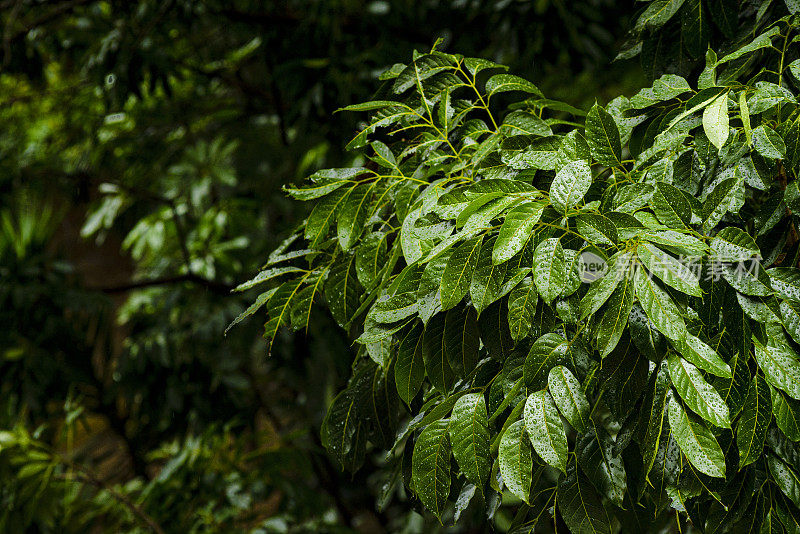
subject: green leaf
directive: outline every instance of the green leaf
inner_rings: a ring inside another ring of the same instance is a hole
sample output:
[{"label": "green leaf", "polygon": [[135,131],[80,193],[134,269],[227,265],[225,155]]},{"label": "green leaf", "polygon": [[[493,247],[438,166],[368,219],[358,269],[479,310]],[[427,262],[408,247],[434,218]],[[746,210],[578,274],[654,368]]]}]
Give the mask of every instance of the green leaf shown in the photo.
[{"label": "green leaf", "polygon": [[632,252],[626,251],[621,251],[611,257],[608,263],[609,267],[605,276],[591,283],[589,289],[584,296],[580,304],[580,318],[583,319],[594,314],[598,311],[614,292],[620,280],[630,277],[630,271],[632,256]]},{"label": "green leaf", "polygon": [[629,276],[624,276],[619,283],[607,302],[604,312],[597,326],[597,349],[603,358],[612,352],[619,342],[628,323],[628,319],[633,306],[635,295],[634,280]]},{"label": "green leaf", "polygon": [[[786,205],[784,201],[785,191],[776,191],[764,201],[754,219],[754,227],[757,231],[757,237],[767,233],[775,227],[783,218],[786,214]],[[760,189],[768,189],[772,180],[772,176],[761,177],[759,174],[760,182],[764,186]],[[764,162],[767,161],[755,154],[754,157]],[[753,155],[750,159],[753,160]]]},{"label": "green leaf", "polygon": [[397,435],[395,447],[406,437],[411,433],[434,422],[444,418],[448,415],[459,398],[468,392],[462,391],[445,397],[439,396],[435,396],[422,405],[419,416],[409,423],[407,427]]},{"label": "green leaf", "polygon": [[595,426],[592,430],[580,437],[576,446],[576,451],[579,465],[598,489],[618,506],[622,507],[627,487],[627,478],[626,473],[621,455],[614,451],[615,442],[603,428]]},{"label": "green leaf", "polygon": [[567,281],[567,275],[564,251],[558,238],[549,238],[539,243],[534,252],[534,265],[533,276],[539,295],[549,304],[560,295]]},{"label": "green leaf", "polygon": [[386,234],[375,232],[364,237],[361,244],[356,251],[356,271],[359,281],[365,288],[370,289],[378,282],[381,274],[388,260]]},{"label": "green leaf", "polygon": [[317,294],[320,289],[320,285],[323,279],[322,277],[317,277],[313,281],[308,278],[309,285],[303,287],[297,291],[291,301],[290,320],[292,328],[295,332],[302,328],[308,330],[313,303]]},{"label": "green leaf", "polygon": [[675,347],[687,361],[709,373],[725,378],[731,378],[732,376],[730,367],[717,353],[714,349],[692,334],[687,333],[684,340],[673,342]]},{"label": "green leaf", "polygon": [[654,192],[655,188],[652,184],[646,183],[635,183],[622,186],[615,194],[613,203],[615,212],[632,213],[645,206],[650,200]]},{"label": "green leaf", "polygon": [[635,285],[636,295],[650,320],[658,330],[671,340],[680,340],[684,338],[686,331],[683,315],[677,307],[669,294],[653,279],[647,275],[643,269],[636,269],[635,276]]},{"label": "green leaf", "polygon": [[662,440],[662,431],[664,427],[665,410],[670,386],[667,363],[663,361],[652,375],[642,411],[642,417],[641,422],[645,424],[643,437],[640,442],[640,448],[643,460],[643,472],[646,478],[652,468]]},{"label": "green leaf", "polygon": [[453,522],[457,523],[463,513],[468,507],[477,490],[476,484],[468,483],[463,486],[455,503],[454,508]]},{"label": "green leaf", "polygon": [[580,212],[577,217],[576,224],[578,231],[587,241],[599,245],[611,245],[616,244],[619,240],[619,235],[616,226],[612,220],[604,215],[587,212]]},{"label": "green leaf", "polygon": [[[442,277],[446,266],[453,252],[452,247],[436,256],[427,263],[424,268],[421,275],[417,278],[418,282],[416,292],[419,302],[419,315],[425,325],[432,316],[441,311],[441,291]],[[413,291],[413,285],[412,283],[408,290]]]},{"label": "green leaf", "polygon": [[669,400],[668,416],[670,428],[679,447],[692,465],[702,473],[712,477],[724,478],[726,468],[724,455],[715,437],[703,424],[687,414],[678,401],[673,398]]},{"label": "green leaf", "polygon": [[445,419],[432,422],[423,430],[414,446],[412,461],[412,478],[415,491],[423,504],[440,519],[449,495],[451,478],[450,469],[451,446],[449,439],[449,432],[450,420]]},{"label": "green leaf", "polygon": [[[562,137],[558,149],[558,161],[556,170],[573,161],[578,160],[589,160],[591,155],[589,146],[581,132],[578,130],[573,130]],[[577,116],[585,116],[587,113],[581,111]],[[576,110],[563,110],[574,114]]]},{"label": "green leaf", "polygon": [[490,97],[499,93],[511,91],[519,91],[534,94],[538,96],[543,97],[542,93],[535,85],[528,81],[515,75],[505,74],[498,74],[493,76],[486,82],[485,89]]},{"label": "green leaf", "polygon": [[734,38],[739,25],[738,18],[738,0],[712,0],[709,5],[711,11],[710,15],[714,22],[721,30],[726,38],[730,39]]},{"label": "green leaf", "polygon": [[481,248],[483,236],[479,235],[465,241],[457,246],[450,257],[445,268],[442,278],[441,293],[442,309],[446,310],[458,304],[468,292],[473,274]]},{"label": "green leaf", "polygon": [[561,413],[578,432],[585,432],[589,421],[590,405],[578,381],[568,368],[562,366],[556,366],[551,369],[548,376],[548,387],[555,403]]},{"label": "green leaf", "polygon": [[661,102],[670,100],[684,93],[691,91],[691,88],[685,78],[674,74],[664,74],[658,79],[654,81],[652,87],[640,90],[637,94],[630,98],[630,109],[643,109]]},{"label": "green leaf", "polygon": [[472,275],[469,291],[472,303],[479,315],[490,305],[501,297],[501,291],[503,287],[507,269],[507,263],[495,264],[492,260],[494,244],[498,238],[491,236],[481,248],[475,268]]},{"label": "green leaf", "polygon": [[702,122],[704,131],[709,140],[719,151],[727,140],[730,132],[728,112],[728,96],[725,92],[707,106],[703,113]]},{"label": "green leaf", "polygon": [[679,253],[691,256],[701,256],[705,254],[707,250],[706,245],[701,241],[690,235],[680,233],[673,230],[667,230],[663,231],[650,231],[641,235],[647,241],[674,249]]},{"label": "green leaf", "polygon": [[394,101],[375,100],[377,101],[370,101],[362,103],[350,105],[337,109],[336,112],[345,111],[372,111],[398,105],[398,102]]},{"label": "green leaf", "polygon": [[767,462],[771,476],[784,495],[790,499],[796,506],[800,507],[800,477],[797,472],[777,457],[770,454],[767,457]]},{"label": "green leaf", "polygon": [[335,320],[342,326],[346,325],[350,320],[359,306],[362,289],[357,277],[355,255],[350,254],[342,256],[331,268],[326,282],[325,293],[329,308]]},{"label": "green leaf", "polygon": [[800,441],[800,401],[789,398],[782,392],[772,387],[771,392],[772,408],[776,423],[778,427],[786,437],[795,442]]},{"label": "green leaf", "polygon": [[769,275],[772,288],[783,298],[795,303],[800,303],[800,269],[792,267],[777,267],[772,268],[767,271]]},{"label": "green leaf", "polygon": [[326,239],[332,224],[336,219],[336,215],[338,211],[348,197],[350,192],[354,187],[347,189],[340,188],[318,201],[307,220],[304,231],[305,238],[309,241],[309,246],[312,248],[318,248]]},{"label": "green leaf", "polygon": [[[576,250],[568,249],[564,251],[565,257],[566,276],[565,283],[562,287],[559,295],[562,299],[570,296],[576,292],[581,286],[581,271],[582,267],[581,256]],[[573,299],[576,309],[578,303],[577,299]]]},{"label": "green leaf", "polygon": [[638,19],[634,27],[634,32],[638,33],[647,30],[656,30],[665,24],[676,14],[683,4],[685,0],[655,0],[649,4],[647,8]]},{"label": "green leaf", "polygon": [[765,158],[772,159],[778,159],[783,158],[786,153],[786,146],[783,140],[775,130],[764,125],[761,125],[752,130],[753,145],[757,152]]},{"label": "green leaf", "polygon": [[790,301],[782,300],[779,306],[780,313],[783,324],[786,330],[791,336],[794,341],[800,343],[800,306]]},{"label": "green leaf", "polygon": [[492,251],[492,260],[496,265],[509,260],[522,250],[532,235],[535,225],[540,219],[546,205],[542,203],[532,202],[526,202],[510,210],[507,214]]},{"label": "green leaf", "polygon": [[736,262],[748,260],[760,255],[760,250],[754,239],[748,234],[739,228],[730,226],[722,229],[712,238],[711,243],[712,252],[715,260],[722,262]]},{"label": "green leaf", "polygon": [[536,452],[546,463],[566,473],[566,468],[568,448],[566,434],[558,411],[550,394],[545,390],[532,393],[527,399],[524,410],[525,427]]},{"label": "green leaf", "polygon": [[370,422],[367,438],[380,449],[387,449],[391,447],[396,435],[397,419],[396,412],[398,405],[394,386],[386,371],[386,365],[375,365],[366,365],[366,400],[363,404],[364,417]]},{"label": "green leaf", "polygon": [[550,191],[550,199],[553,206],[563,212],[572,208],[582,200],[592,183],[592,173],[589,164],[584,160],[577,160],[569,163],[558,171],[552,183]]},{"label": "green leaf", "polygon": [[602,362],[600,368],[596,371],[599,384],[605,391],[604,402],[611,410],[617,421],[622,421],[635,407],[640,397],[647,387],[650,362],[642,354],[626,332],[616,347]]},{"label": "green leaf", "polygon": [[529,183],[520,180],[512,179],[499,178],[495,179],[485,179],[474,182],[468,187],[467,192],[469,196],[479,196],[488,193],[502,193],[508,196],[518,196],[519,193],[534,193],[539,192],[537,188]]},{"label": "green leaf", "polygon": [[746,91],[742,90],[740,93],[739,100],[740,116],[748,145],[752,147],[752,130],[749,107],[748,106],[746,96]]},{"label": "green leaf", "polygon": [[396,361],[394,368],[396,389],[400,397],[406,404],[410,404],[422,385],[425,375],[425,371],[423,355],[423,327],[419,324],[415,324],[402,338],[398,347]]},{"label": "green leaf", "polygon": [[611,167],[621,167],[621,145],[619,131],[617,126],[612,116],[599,105],[595,104],[588,113],[586,120],[586,125],[587,141],[590,147],[592,156],[601,164]]},{"label": "green leaf", "polygon": [[[478,195],[459,213],[456,219],[456,225],[459,227],[463,227],[472,216],[479,213],[480,218],[484,212],[484,208],[493,205],[493,202],[505,196],[504,191],[494,190],[490,190]],[[488,219],[482,218],[487,222],[488,222]]]},{"label": "green leaf", "polygon": [[489,476],[491,465],[489,450],[489,441],[488,418],[486,406],[483,395],[478,393],[471,393],[459,398],[453,408],[450,427],[450,435],[454,456],[461,470],[468,480],[480,487],[485,483]]},{"label": "green leaf", "polygon": [[[674,164],[671,158],[668,156],[659,159],[647,167],[646,174],[646,179],[657,185],[663,183],[668,185],[673,181],[674,175]],[[650,160],[658,155],[662,149],[660,149],[661,137],[656,135],[653,146],[645,150],[639,156],[637,167],[641,164]],[[686,200],[684,194],[679,191],[676,192],[683,197],[681,200]],[[647,155],[649,149],[651,155]]]},{"label": "green leaf", "polygon": [[719,394],[704,378],[696,367],[679,356],[672,354],[668,358],[669,373],[673,385],[689,408],[709,422],[721,428],[731,428],[729,410],[726,404]]},{"label": "green leaf", "polygon": [[718,224],[721,219],[730,210],[737,179],[735,178],[729,178],[719,183],[707,197],[703,204],[703,226],[704,230],[709,231]]},{"label": "green leaf", "polygon": [[653,245],[644,243],[637,247],[637,254],[639,258],[651,274],[655,275],[665,283],[683,293],[698,297],[702,295],[697,274],[685,263],[661,250]]},{"label": "green leaf", "polygon": [[[721,271],[725,281],[741,294],[756,297],[765,297],[770,296],[773,292],[769,287],[769,277],[758,262],[741,262],[736,264],[728,263],[724,263],[717,266]],[[775,318],[780,319],[777,313]]]},{"label": "green leaf", "polygon": [[403,254],[408,264],[414,263],[421,259],[423,255],[422,245],[420,237],[416,234],[415,227],[416,223],[422,215],[422,207],[420,206],[408,213],[402,223],[400,235],[400,241]]},{"label": "green leaf", "polygon": [[527,277],[531,274],[531,266],[533,255],[533,249],[532,245],[513,258],[507,265],[507,270],[504,282],[500,292],[500,298],[507,295],[523,281]]},{"label": "green leaf", "polygon": [[793,94],[788,89],[769,82],[761,81],[755,84],[755,89],[748,100],[748,105],[753,115],[757,115],[765,112],[777,106],[781,106],[785,104],[795,104],[796,100]]},{"label": "green leaf", "polygon": [[677,188],[669,184],[662,182],[656,182],[656,188],[651,199],[651,203],[655,214],[662,223],[674,229],[681,229],[687,227],[691,219],[692,212],[691,207],[683,193]]},{"label": "green leaf", "polygon": [[769,387],[761,376],[756,375],[751,382],[745,401],[744,407],[736,429],[736,439],[739,452],[739,464],[741,468],[754,462],[761,457],[766,437],[766,432],[772,417],[772,405]]},{"label": "green leaf", "polygon": [[370,316],[376,321],[382,323],[391,323],[403,320],[416,314],[418,309],[418,301],[416,293],[412,292],[406,292],[389,297],[388,299],[376,302],[370,312]]},{"label": "green leaf", "polygon": [[[778,505],[775,509],[777,517],[784,528],[784,532],[788,534],[800,534],[800,514],[795,507],[795,509],[790,509],[787,502]],[[800,5],[794,6],[794,11],[797,11]],[[787,3],[792,1],[794,0],[787,0]],[[779,532],[778,534],[783,534]]]},{"label": "green leaf", "polygon": [[758,365],[763,372],[767,381],[774,386],[784,391],[793,399],[800,400],[800,360],[788,346],[765,346],[754,340],[755,348],[754,352]]},{"label": "green leaf", "polygon": [[667,342],[665,337],[657,330],[649,319],[639,303],[635,303],[632,311],[629,317],[629,331],[631,339],[641,354],[651,361],[655,362],[662,361],[667,349]]},{"label": "green leaf", "polygon": [[297,279],[288,281],[281,284],[273,294],[269,298],[267,302],[267,308],[269,312],[270,319],[265,325],[265,330],[264,337],[269,341],[270,349],[279,328],[290,323],[292,309],[298,301],[298,297],[301,293],[301,289],[306,278],[302,277]]},{"label": "green leaf", "polygon": [[[705,67],[698,77],[698,89],[703,90],[709,89],[717,86],[716,77],[717,54],[710,48],[706,51],[705,58]],[[711,97],[708,101],[702,103],[697,109],[701,108],[708,104],[715,97]],[[691,111],[694,113],[695,109]],[[688,112],[687,116],[691,114]]]},{"label": "green leaf", "polygon": [[530,277],[525,277],[520,284],[509,293],[508,304],[508,319],[510,332],[514,341],[518,341],[526,337],[530,332],[538,301],[538,294],[536,291],[535,285]]},{"label": "green leaf", "polygon": [[513,341],[508,328],[507,307],[502,299],[490,306],[479,318],[479,327],[481,335],[481,340],[484,346],[488,351],[489,355],[501,361],[505,359],[513,347]]},{"label": "green leaf", "polygon": [[525,433],[525,428],[522,420],[518,420],[509,426],[503,434],[499,446],[498,455],[500,472],[506,487],[516,496],[528,504],[532,483],[533,456],[529,439]]},{"label": "green leaf", "polygon": [[715,378],[714,383],[715,389],[719,392],[729,409],[730,416],[735,417],[741,410],[744,404],[744,400],[749,389],[749,385],[751,378],[749,369],[745,357],[741,357],[737,354],[732,357],[730,361],[731,371],[732,375],[730,379]]},{"label": "green leaf", "polygon": [[260,294],[253,303],[235,318],[226,328],[224,334],[227,335],[227,332],[233,327],[245,319],[251,316],[264,306],[278,289],[277,287],[276,287]]},{"label": "green leaf", "polygon": [[686,0],[682,10],[681,36],[688,52],[694,57],[702,57],[705,53],[708,47],[708,42],[711,31],[709,23],[709,13],[702,0]]},{"label": "green leaf", "polygon": [[342,466],[346,468],[349,464],[358,463],[352,461],[353,454],[358,454],[354,447],[358,448],[359,433],[363,431],[362,417],[359,410],[359,399],[353,390],[348,388],[339,393],[329,408],[321,428],[322,440],[326,447],[337,459]]},{"label": "green leaf", "polygon": [[560,157],[558,138],[553,136],[534,139],[530,144],[526,138],[525,145],[516,151],[515,155],[510,154],[502,156],[502,161],[514,170],[529,170],[533,169],[552,170],[556,170],[559,165],[559,155]]},{"label": "green leaf", "polygon": [[781,29],[777,25],[772,27],[768,30],[756,37],[753,41],[731,53],[724,56],[717,61],[717,66],[734,60],[760,49],[770,47],[772,44],[771,38],[779,34]]},{"label": "green leaf", "polygon": [[571,461],[569,467],[568,475],[561,478],[558,484],[557,495],[558,508],[567,526],[572,534],[612,534],[611,520],[607,511],[603,504],[600,496],[581,470],[577,466],[576,461]]},{"label": "green leaf", "polygon": [[413,63],[409,65],[399,73],[392,88],[394,94],[400,94],[412,87],[416,85],[418,92],[422,87],[422,81],[428,79],[436,74],[455,68],[453,64],[453,57],[439,52],[426,54],[415,57]]},{"label": "green leaf", "polygon": [[557,365],[567,364],[568,355],[570,350],[568,341],[556,333],[551,332],[542,336],[534,342],[525,360],[523,371],[523,378],[528,389],[539,389],[545,387],[550,370]]},{"label": "green leaf", "polygon": [[457,370],[465,376],[472,372],[478,362],[480,341],[476,310],[468,305],[447,310],[445,317],[444,338],[445,350],[450,361],[453,369]]},{"label": "green leaf", "polygon": [[[795,114],[793,119],[783,123],[780,127],[783,138],[786,148],[786,158],[790,167],[796,167],[800,162],[800,114]],[[800,68],[800,60],[795,60],[795,67]]]},{"label": "green leaf", "polygon": [[352,168],[328,169],[319,171],[308,178],[313,184],[307,187],[297,188],[283,186],[283,190],[295,199],[305,201],[316,199],[324,196],[349,183],[351,179],[363,173],[365,169],[361,167],[356,167]]},{"label": "green leaf", "polygon": [[454,375],[447,352],[444,331],[446,314],[440,313],[433,317],[425,328],[423,339],[423,359],[427,375],[432,385],[443,393],[447,393],[453,385]]},{"label": "green leaf", "polygon": [[347,197],[344,201],[337,218],[337,233],[340,246],[344,250],[348,250],[356,241],[364,229],[373,190],[375,185],[362,184],[352,189]]},{"label": "green leaf", "polygon": [[464,58],[464,64],[467,69],[473,76],[485,69],[497,69],[508,70],[507,66],[495,63],[491,61],[481,58],[470,58]]},{"label": "green leaf", "polygon": [[525,111],[514,111],[506,115],[501,126],[501,130],[508,132],[509,135],[525,135],[548,136],[553,134],[552,130],[548,124],[542,119],[532,113]]},{"label": "green leaf", "polygon": [[763,520],[759,529],[758,534],[783,534],[784,530],[782,527],[780,522],[777,517],[777,513],[773,514],[774,510],[770,509],[767,513]]}]

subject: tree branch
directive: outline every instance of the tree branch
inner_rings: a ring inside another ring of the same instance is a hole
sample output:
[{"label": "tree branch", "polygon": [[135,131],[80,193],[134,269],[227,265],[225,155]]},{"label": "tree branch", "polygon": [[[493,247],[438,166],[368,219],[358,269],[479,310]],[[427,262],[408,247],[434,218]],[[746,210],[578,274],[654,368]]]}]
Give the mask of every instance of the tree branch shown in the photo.
[{"label": "tree branch", "polygon": [[164,285],[168,285],[186,282],[190,282],[206,288],[216,293],[225,294],[229,294],[235,286],[212,280],[207,279],[193,273],[188,274],[137,281],[119,285],[111,286],[93,286],[87,287],[88,290],[100,291],[112,294],[117,293],[121,293],[143,288]]},{"label": "tree branch", "polygon": [[92,474],[87,468],[68,459],[63,457],[58,460],[74,469],[81,480],[101,491],[105,491],[131,511],[137,517],[151,530],[157,534],[165,534],[165,532],[159,524],[139,506],[131,500],[128,496],[123,494],[108,486],[102,481]]}]

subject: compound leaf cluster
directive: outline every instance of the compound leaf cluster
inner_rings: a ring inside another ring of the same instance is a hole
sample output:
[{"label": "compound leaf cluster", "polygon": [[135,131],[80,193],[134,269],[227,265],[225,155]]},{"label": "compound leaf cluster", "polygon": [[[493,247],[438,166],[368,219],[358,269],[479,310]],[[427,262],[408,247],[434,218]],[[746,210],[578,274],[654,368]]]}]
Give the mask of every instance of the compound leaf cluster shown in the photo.
[{"label": "compound leaf cluster", "polygon": [[708,532],[800,530],[800,237],[798,231],[800,152],[800,24],[795,3],[655,0],[645,3],[634,27],[634,45],[622,55],[640,54],[658,71],[687,59],[700,61],[699,75],[688,78],[668,71],[631,98],[620,97],[586,111],[546,98],[534,84],[489,61],[431,50],[385,72],[376,99],[344,109],[368,114],[366,125],[347,146],[362,153],[361,166],[320,171],[286,193],[314,206],[302,227],[273,253],[263,271],[241,287],[268,286],[244,315],[267,309],[266,337],[271,341],[279,328],[305,329],[314,303],[322,304],[353,337],[357,350],[350,382],[334,399],[322,429],[323,441],[344,467],[357,470],[370,450],[384,451],[403,476],[391,478],[444,523],[456,521],[470,505],[491,516],[501,502],[518,507],[512,531],[530,531],[556,514],[572,532],[613,532],[650,524],[654,532],[679,516]]}]

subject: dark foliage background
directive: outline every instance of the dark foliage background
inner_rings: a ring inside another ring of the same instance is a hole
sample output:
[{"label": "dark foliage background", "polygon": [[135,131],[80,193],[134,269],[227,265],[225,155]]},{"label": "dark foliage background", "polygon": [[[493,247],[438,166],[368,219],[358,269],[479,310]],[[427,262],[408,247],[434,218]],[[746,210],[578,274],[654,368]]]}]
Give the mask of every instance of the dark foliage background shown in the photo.
[{"label": "dark foliage background", "polygon": [[[547,95],[587,109],[594,100],[632,93],[644,77],[636,61],[611,62],[635,13],[634,2],[538,0],[246,1],[152,0],[3,0],[0,5],[0,481],[0,532],[347,532],[430,532],[440,527],[398,504],[381,508],[382,458],[373,456],[357,475],[342,474],[320,445],[318,430],[328,404],[350,374],[352,350],[333,320],[320,312],[305,333],[281,334],[269,356],[257,320],[223,331],[254,297],[229,291],[257,271],[266,256],[305,215],[303,206],[285,200],[279,186],[299,181],[316,170],[354,163],[342,147],[360,127],[354,114],[333,114],[341,106],[370,99],[381,71],[442,39],[441,49],[493,59],[537,83]],[[494,525],[503,530],[511,520],[500,510]]]}]

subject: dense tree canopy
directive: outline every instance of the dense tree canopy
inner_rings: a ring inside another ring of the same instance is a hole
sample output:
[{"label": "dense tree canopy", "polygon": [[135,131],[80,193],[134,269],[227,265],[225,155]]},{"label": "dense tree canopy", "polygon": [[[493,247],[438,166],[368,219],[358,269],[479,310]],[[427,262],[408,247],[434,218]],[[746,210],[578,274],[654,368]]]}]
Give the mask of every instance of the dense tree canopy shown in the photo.
[{"label": "dense tree canopy", "polygon": [[[720,35],[707,22],[704,4],[655,0],[636,19],[625,56],[639,53],[653,74],[667,71],[630,98],[621,96],[585,111],[546,97],[536,85],[492,61],[431,50],[381,74],[384,84],[372,100],[343,109],[369,113],[371,118],[347,146],[365,155],[362,165],[316,172],[303,187],[287,187],[288,195],[315,206],[299,230],[272,253],[264,269],[242,288],[267,284],[246,315],[267,308],[266,339],[272,340],[280,327],[305,328],[319,299],[352,335],[358,348],[349,385],[334,399],[322,428],[323,443],[345,468],[358,471],[369,449],[386,449],[395,473],[386,485],[401,488],[444,523],[457,522],[466,512],[493,514],[513,496],[520,502],[510,530],[558,529],[560,523],[572,532],[656,531],[684,524],[709,532],[800,527],[800,432],[800,338],[793,309],[800,294],[799,248],[793,215],[797,209],[800,111],[795,94],[800,57],[791,45],[799,40],[793,6],[719,6],[710,12]],[[505,94],[523,95],[503,107]],[[587,266],[602,265],[600,277]]]},{"label": "dense tree canopy", "polygon": [[348,341],[321,315],[303,336],[282,335],[269,357],[257,323],[242,323],[223,336],[225,329],[251,299],[229,291],[252,274],[304,214],[304,208],[285,200],[279,188],[325,166],[350,164],[354,157],[341,149],[358,126],[356,117],[332,114],[347,103],[367,99],[377,87],[374,75],[441,36],[456,47],[505,61],[527,73],[555,71],[587,76],[606,66],[628,9],[609,1],[585,2],[574,31],[564,35],[555,23],[575,16],[552,2],[370,2],[56,1],[10,0],[1,4],[0,123],[0,274],[2,446],[2,530],[83,531],[91,524],[107,530],[185,532],[355,527],[368,531],[389,520],[407,524],[404,507],[376,516],[374,501],[382,481],[367,473],[342,475],[319,445],[318,430],[329,402],[350,374]]},{"label": "dense tree canopy", "polygon": [[9,0],[0,3],[0,318],[0,531],[17,532],[378,532],[485,531],[657,532],[667,530],[800,532],[800,332],[797,234],[800,42],[795,3],[776,0],[392,1]]}]

